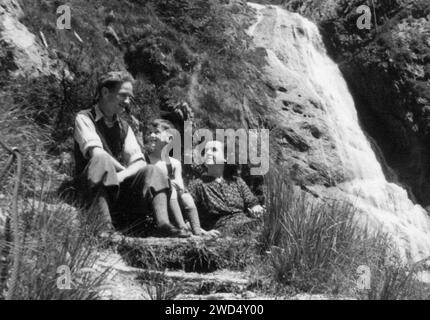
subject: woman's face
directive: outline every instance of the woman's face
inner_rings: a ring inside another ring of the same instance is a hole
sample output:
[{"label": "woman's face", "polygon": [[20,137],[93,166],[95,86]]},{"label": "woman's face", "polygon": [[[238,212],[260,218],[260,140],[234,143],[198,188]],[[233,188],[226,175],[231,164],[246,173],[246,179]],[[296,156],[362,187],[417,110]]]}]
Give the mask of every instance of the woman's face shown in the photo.
[{"label": "woman's face", "polygon": [[223,164],[225,163],[224,152],[224,146],[222,142],[216,141],[211,141],[206,144],[205,149],[205,165]]}]

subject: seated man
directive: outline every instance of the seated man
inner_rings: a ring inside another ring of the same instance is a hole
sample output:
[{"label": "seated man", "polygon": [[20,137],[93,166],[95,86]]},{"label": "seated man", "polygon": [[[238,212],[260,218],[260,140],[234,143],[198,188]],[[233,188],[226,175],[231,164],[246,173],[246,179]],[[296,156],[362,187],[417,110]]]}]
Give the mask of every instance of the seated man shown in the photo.
[{"label": "seated man", "polygon": [[167,205],[170,192],[169,182],[160,169],[146,163],[135,136],[128,124],[119,116],[125,106],[133,95],[133,78],[125,72],[110,72],[101,77],[97,89],[97,103],[90,109],[79,112],[75,120],[75,145],[76,179],[85,204],[91,208],[90,212],[101,222],[103,231],[113,231],[115,227],[121,231],[128,231],[133,235],[141,234],[142,228],[150,213],[154,214],[158,236],[180,236],[182,232],[169,223]]}]

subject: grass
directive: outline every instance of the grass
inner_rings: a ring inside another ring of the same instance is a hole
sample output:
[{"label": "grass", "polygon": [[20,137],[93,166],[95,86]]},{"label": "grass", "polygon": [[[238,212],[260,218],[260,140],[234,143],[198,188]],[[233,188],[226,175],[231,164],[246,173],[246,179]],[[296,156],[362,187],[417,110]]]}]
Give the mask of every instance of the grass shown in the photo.
[{"label": "grass", "polygon": [[140,282],[144,285],[151,300],[173,300],[178,294],[183,293],[182,286],[176,282],[170,281],[165,279],[164,274],[144,274],[139,277]]},{"label": "grass", "polygon": [[[58,144],[53,133],[59,128],[55,124],[65,98],[61,85],[47,77],[36,80],[24,79],[9,79],[1,78],[2,90],[0,97],[0,133],[2,140],[12,147],[18,147],[23,157],[23,178],[20,185],[19,202],[21,251],[19,276],[14,299],[91,299],[97,296],[96,289],[105,276],[82,272],[86,268],[90,268],[95,260],[98,246],[102,245],[93,235],[98,222],[88,223],[79,219],[84,216],[76,209],[63,203],[55,194],[62,177],[59,173],[62,169],[55,165],[56,155],[49,152],[53,146]],[[6,228],[2,227],[4,232],[0,232],[1,271],[0,294],[3,298],[10,287],[9,279],[12,256],[10,227],[6,223]],[[58,290],[57,281],[61,275],[57,273],[57,268],[62,265],[69,266],[72,277],[72,286],[70,290]],[[2,182],[0,190],[5,196],[7,204],[11,200],[11,193],[15,168]],[[0,161],[0,169],[4,166],[7,157],[3,152]],[[9,209],[2,206],[2,211],[10,214]]]},{"label": "grass", "polygon": [[251,242],[251,238],[241,239],[237,238],[229,239],[208,240],[203,243],[195,243],[181,244],[166,246],[143,247],[138,244],[121,244],[118,249],[126,262],[135,267],[162,271],[166,269],[181,270],[188,272],[210,273],[220,269],[243,270],[247,265],[252,263],[256,253],[255,243]]},{"label": "grass", "polygon": [[[262,235],[263,248],[267,251],[267,258],[270,263],[270,268],[266,268],[272,275],[275,281],[299,292],[344,295],[367,299],[429,299],[429,292],[425,285],[416,279],[422,264],[411,266],[403,262],[395,252],[387,235],[381,233],[371,234],[354,220],[355,209],[350,205],[339,201],[327,202],[318,201],[303,193],[290,184],[288,175],[273,168],[267,178],[267,210]],[[369,271],[370,277],[369,287],[361,289],[358,283],[358,271],[364,268]]]},{"label": "grass", "polygon": [[[21,247],[19,277],[13,298],[21,300],[57,300],[62,299],[73,300],[94,299],[98,298],[98,288],[106,278],[109,270],[99,273],[92,269],[97,259],[97,252],[104,244],[95,237],[98,227],[98,222],[93,220],[91,224],[87,223],[88,213],[80,212],[73,207],[61,202],[58,198],[53,198],[49,196],[43,196],[43,191],[40,197],[21,201],[20,212],[21,229],[20,233]],[[2,264],[2,270],[7,279],[7,270],[11,262],[12,256],[8,255]],[[7,239],[0,239],[0,248],[3,253],[11,250],[5,249],[11,244]],[[70,282],[64,278],[67,271],[61,271],[60,266],[70,271]],[[2,283],[4,294],[10,287],[10,282]],[[61,283],[66,284],[66,289],[61,289]]]}]

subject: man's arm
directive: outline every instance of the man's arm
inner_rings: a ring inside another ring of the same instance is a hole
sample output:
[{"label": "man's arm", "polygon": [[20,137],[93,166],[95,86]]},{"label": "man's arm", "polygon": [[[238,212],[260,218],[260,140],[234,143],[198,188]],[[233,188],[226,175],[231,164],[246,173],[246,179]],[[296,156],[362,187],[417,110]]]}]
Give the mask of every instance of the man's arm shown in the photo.
[{"label": "man's arm", "polygon": [[102,154],[110,157],[117,171],[121,171],[125,169],[121,164],[104,150],[102,142],[96,131],[94,124],[88,116],[83,113],[81,113],[76,116],[75,121],[75,126],[74,137],[79,146],[81,153],[88,159],[93,157],[93,156]]},{"label": "man's arm", "polygon": [[108,155],[111,159],[117,172],[125,170],[126,168],[122,165],[113,157],[102,148],[98,147],[91,147],[88,152],[91,158],[92,157],[96,155],[103,154],[104,154]]}]

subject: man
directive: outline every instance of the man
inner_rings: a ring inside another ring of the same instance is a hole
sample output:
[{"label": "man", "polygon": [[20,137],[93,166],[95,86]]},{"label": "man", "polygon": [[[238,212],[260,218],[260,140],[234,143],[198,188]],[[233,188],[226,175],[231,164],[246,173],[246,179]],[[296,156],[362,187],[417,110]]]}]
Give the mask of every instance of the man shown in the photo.
[{"label": "man", "polygon": [[182,232],[169,223],[167,205],[170,185],[168,180],[159,168],[147,164],[131,128],[120,116],[124,108],[133,96],[133,79],[127,72],[109,72],[100,78],[97,89],[97,103],[90,109],[79,112],[75,120],[75,151],[76,175],[85,204],[90,205],[91,210],[102,223],[103,231],[113,231],[114,227],[122,231],[127,230],[132,234],[139,233],[149,213],[153,212],[157,228],[157,235],[162,236],[183,236]]}]

